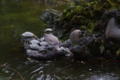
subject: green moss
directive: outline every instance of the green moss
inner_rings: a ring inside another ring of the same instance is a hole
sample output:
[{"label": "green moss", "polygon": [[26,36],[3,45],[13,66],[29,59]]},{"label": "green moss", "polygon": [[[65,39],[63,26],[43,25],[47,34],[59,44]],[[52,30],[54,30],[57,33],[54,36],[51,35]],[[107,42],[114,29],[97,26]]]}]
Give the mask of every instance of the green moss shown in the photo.
[{"label": "green moss", "polygon": [[92,21],[91,20],[88,24],[89,28],[88,29],[89,32],[93,32],[94,26],[94,22]]},{"label": "green moss", "polygon": [[45,27],[48,27],[48,25],[46,24],[42,25]]},{"label": "green moss", "polygon": [[116,52],[116,55],[117,57],[120,56],[120,50],[119,48]]},{"label": "green moss", "polygon": [[82,30],[86,30],[87,27],[84,25],[82,25],[81,28]]},{"label": "green moss", "polygon": [[[95,0],[89,1],[83,0],[79,0],[80,2],[77,6],[73,4],[73,6],[71,7],[69,7],[63,11],[63,15],[61,17],[59,21],[61,21],[59,22],[63,24],[58,24],[62,26],[67,24],[68,23],[72,26],[72,24],[74,28],[74,25],[82,25],[87,26],[83,28],[85,29],[92,33],[92,32],[94,33],[95,31],[94,30],[96,26],[99,26],[95,24],[97,23],[95,22],[99,22],[100,25],[102,21],[101,22],[101,18],[103,14],[106,10],[112,10],[119,9],[120,7],[119,2],[120,4],[120,1],[118,0],[116,0],[116,2],[113,0],[101,1],[103,0]],[[66,28],[68,28],[67,26]],[[72,29],[72,27],[70,28]]]}]

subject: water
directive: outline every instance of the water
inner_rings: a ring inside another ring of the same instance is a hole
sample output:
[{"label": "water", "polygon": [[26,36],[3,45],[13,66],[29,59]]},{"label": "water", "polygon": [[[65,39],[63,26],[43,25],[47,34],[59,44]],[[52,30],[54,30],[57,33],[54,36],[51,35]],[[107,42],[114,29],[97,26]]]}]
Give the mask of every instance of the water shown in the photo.
[{"label": "water", "polygon": [[[101,60],[99,61],[91,61],[85,62],[77,61],[73,61],[63,58],[61,60],[47,61],[42,61],[38,62],[34,61],[28,61],[24,54],[24,51],[21,50],[21,46],[20,39],[21,39],[20,34],[21,34],[26,31],[30,31],[37,35],[39,37],[43,35],[41,34],[45,31],[43,30],[47,27],[42,26],[45,24],[39,19],[40,14],[45,10],[43,9],[51,8],[58,9],[56,10],[62,11],[66,6],[55,4],[48,2],[43,2],[43,0],[1,0],[0,3],[0,80],[21,80],[21,78],[18,74],[17,72],[18,72],[22,75],[25,80],[119,80],[120,78],[120,66],[119,62]],[[8,66],[6,67],[2,67],[1,65]]]}]

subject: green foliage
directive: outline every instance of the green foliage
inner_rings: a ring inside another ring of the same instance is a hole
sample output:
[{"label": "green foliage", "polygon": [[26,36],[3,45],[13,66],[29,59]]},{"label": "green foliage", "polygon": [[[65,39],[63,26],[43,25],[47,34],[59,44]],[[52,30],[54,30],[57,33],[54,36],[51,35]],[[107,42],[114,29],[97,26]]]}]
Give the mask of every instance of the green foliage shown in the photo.
[{"label": "green foliage", "polygon": [[89,28],[88,29],[89,32],[92,32],[94,28],[94,22],[92,21],[91,20],[88,24]]},{"label": "green foliage", "polygon": [[[64,25],[66,26],[63,26],[67,29],[72,28],[70,27],[73,26],[74,28],[74,25],[83,25],[87,27],[84,27],[85,30],[86,29],[91,32],[94,32],[94,28],[97,26],[94,24],[98,24],[95,22],[102,22],[100,21],[103,14],[106,10],[114,10],[120,8],[119,4],[120,2],[119,0],[116,0],[116,2],[113,0],[104,0],[106,1],[102,0],[92,0],[88,1],[84,0],[79,0],[79,4],[78,5],[72,4],[72,8],[71,6],[64,10],[63,13],[62,17],[60,19],[60,23],[64,23],[61,25],[62,24],[58,24],[62,26],[63,25]],[[68,22],[71,26],[66,25],[65,24],[67,24]],[[83,28],[82,26],[80,29],[84,29]]]},{"label": "green foliage", "polygon": [[45,27],[48,27],[48,25],[46,24],[42,25]]},{"label": "green foliage", "polygon": [[117,57],[120,56],[120,50],[119,48],[116,52],[116,55]]}]

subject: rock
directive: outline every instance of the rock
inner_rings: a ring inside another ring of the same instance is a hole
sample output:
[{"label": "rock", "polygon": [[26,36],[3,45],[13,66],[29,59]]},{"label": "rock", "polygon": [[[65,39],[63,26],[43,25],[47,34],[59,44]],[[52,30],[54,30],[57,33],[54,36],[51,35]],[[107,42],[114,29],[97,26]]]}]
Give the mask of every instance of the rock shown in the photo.
[{"label": "rock", "polygon": [[120,27],[119,29],[120,25],[116,20],[115,18],[111,18],[109,21],[107,26],[106,29],[105,34],[107,39],[108,38],[118,40],[120,40]]},{"label": "rock", "polygon": [[54,23],[55,20],[56,22],[56,19],[60,17],[62,14],[62,13],[56,10],[52,9],[47,9],[41,14],[40,19],[43,21],[45,21],[43,22],[49,25],[53,25]]},{"label": "rock", "polygon": [[67,40],[60,44],[60,47],[63,47],[70,48],[72,44],[69,38],[68,40]]},{"label": "rock", "polygon": [[[77,29],[81,29],[83,33],[83,36],[79,39],[79,43],[76,45],[71,45],[71,43],[67,43],[70,41],[66,41],[59,46],[62,46],[67,47],[74,53],[75,57],[82,59],[83,57],[83,59],[101,57],[105,58],[110,59],[120,58],[120,50],[119,46],[120,34],[120,23],[119,25],[120,17],[120,10],[113,10],[111,11],[108,9],[110,8],[110,4],[106,5],[107,3],[108,2],[104,2],[104,6],[103,4],[100,9],[99,7],[103,0],[99,2],[92,3],[92,0],[87,0],[85,1],[89,1],[91,6],[88,5],[86,3],[86,7],[85,5],[77,6],[64,10],[63,14],[56,11],[52,9],[49,9],[45,10],[41,16],[41,18],[45,23],[49,25],[48,27],[51,26],[54,32],[55,33],[56,33],[58,37],[60,37],[67,36],[63,38],[68,38],[68,37],[70,33],[74,28]],[[107,39],[112,38],[118,41],[117,43],[114,43],[110,40]],[[92,7],[93,3],[96,7]],[[73,1],[77,1],[79,0],[75,0]],[[104,11],[106,10],[109,10],[109,11]]]}]

